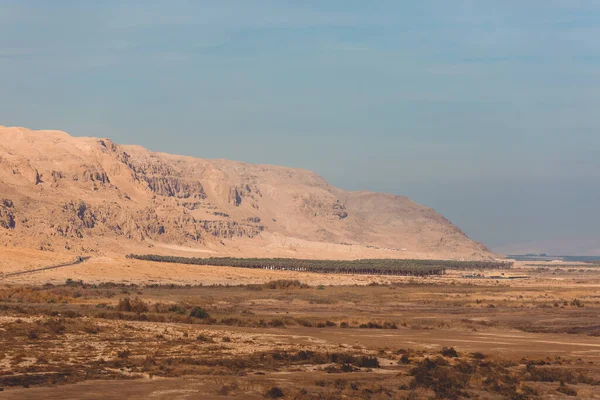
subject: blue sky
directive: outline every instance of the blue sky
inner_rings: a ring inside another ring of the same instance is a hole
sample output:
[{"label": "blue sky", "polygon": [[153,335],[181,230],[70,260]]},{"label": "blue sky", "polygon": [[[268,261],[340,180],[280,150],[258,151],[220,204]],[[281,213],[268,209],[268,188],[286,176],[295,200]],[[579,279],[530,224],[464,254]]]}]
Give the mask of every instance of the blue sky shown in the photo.
[{"label": "blue sky", "polygon": [[[345,189],[367,189],[407,195],[440,211],[476,239],[503,250],[520,243],[554,241],[554,248],[539,251],[586,252],[600,248],[600,168],[600,38],[600,2],[580,0],[364,1],[59,1],[0,1],[0,124],[65,130],[74,135],[110,137],[120,143],[136,143],[155,150],[211,158],[225,158],[306,168],[317,171],[332,183]],[[593,244],[574,250],[572,241]]]}]

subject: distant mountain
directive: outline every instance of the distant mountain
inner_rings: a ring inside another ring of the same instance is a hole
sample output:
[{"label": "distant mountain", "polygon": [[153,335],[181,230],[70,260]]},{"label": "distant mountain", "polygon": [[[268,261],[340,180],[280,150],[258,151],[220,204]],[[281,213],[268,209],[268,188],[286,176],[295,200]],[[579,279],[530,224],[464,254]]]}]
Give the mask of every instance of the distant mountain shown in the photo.
[{"label": "distant mountain", "polygon": [[436,212],[404,197],[368,192],[348,192],[333,187],[315,173],[304,170],[223,160],[209,160],[152,152],[138,146],[119,145],[108,139],[72,137],[63,132],[0,127],[0,245],[79,253],[142,252],[146,251],[172,253],[192,251],[207,255],[232,255],[357,258],[365,257],[440,258],[486,258],[494,256],[486,247],[469,239],[462,231]]}]

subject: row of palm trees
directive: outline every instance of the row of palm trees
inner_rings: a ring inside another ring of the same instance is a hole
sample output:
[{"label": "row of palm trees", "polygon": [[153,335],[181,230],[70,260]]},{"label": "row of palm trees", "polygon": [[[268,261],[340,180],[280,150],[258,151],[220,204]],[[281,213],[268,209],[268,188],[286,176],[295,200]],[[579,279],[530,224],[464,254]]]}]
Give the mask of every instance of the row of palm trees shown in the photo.
[{"label": "row of palm trees", "polygon": [[340,274],[362,274],[416,276],[443,275],[446,269],[487,269],[510,268],[511,264],[498,262],[480,261],[453,261],[431,260],[381,259],[341,260],[314,260],[283,258],[237,258],[227,257],[193,258],[173,256],[153,255],[141,255],[129,254],[129,258],[148,261],[199,265],[222,266],[276,270],[285,270]]}]

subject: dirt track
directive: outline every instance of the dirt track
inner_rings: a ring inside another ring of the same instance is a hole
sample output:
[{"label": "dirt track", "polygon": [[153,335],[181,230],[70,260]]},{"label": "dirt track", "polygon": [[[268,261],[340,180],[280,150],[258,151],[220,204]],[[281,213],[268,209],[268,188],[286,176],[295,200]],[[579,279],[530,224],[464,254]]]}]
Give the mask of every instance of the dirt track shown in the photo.
[{"label": "dirt track", "polygon": [[91,257],[77,257],[74,261],[70,262],[63,263],[56,265],[48,266],[39,268],[29,269],[14,272],[10,272],[5,274],[0,274],[0,279],[4,279],[12,277],[21,276],[35,273],[45,271],[54,270],[65,267],[77,265],[86,261]]}]

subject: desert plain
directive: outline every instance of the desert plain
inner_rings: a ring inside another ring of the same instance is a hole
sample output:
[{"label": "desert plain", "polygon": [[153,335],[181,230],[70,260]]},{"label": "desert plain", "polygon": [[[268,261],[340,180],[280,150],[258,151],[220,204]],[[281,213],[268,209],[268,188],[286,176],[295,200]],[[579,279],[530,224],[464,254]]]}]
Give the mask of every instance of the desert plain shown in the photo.
[{"label": "desert plain", "polygon": [[[374,275],[332,274],[149,262],[114,256],[91,257],[80,263],[49,269],[42,268],[69,262],[72,256],[32,250],[8,249],[2,251],[0,294],[0,399],[117,399],[124,398],[215,399],[353,399],[419,399],[440,398],[519,399],[600,398],[600,267],[590,264],[516,262],[510,270],[447,270],[444,275],[424,277]],[[493,279],[504,274],[522,279]]]}]

